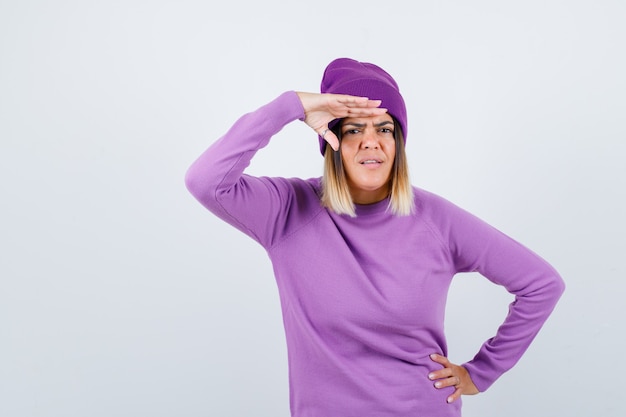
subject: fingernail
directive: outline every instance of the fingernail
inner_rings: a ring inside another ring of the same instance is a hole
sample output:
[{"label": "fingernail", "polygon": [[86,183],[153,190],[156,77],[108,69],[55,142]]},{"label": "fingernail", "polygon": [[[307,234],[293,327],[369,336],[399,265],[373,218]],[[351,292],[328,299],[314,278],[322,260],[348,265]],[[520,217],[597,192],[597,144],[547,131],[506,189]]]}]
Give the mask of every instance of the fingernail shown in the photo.
[{"label": "fingernail", "polygon": [[436,388],[440,388],[442,385],[442,383],[440,382],[436,382],[435,385]]},{"label": "fingernail", "polygon": [[446,403],[452,403],[453,400],[452,397],[448,397],[446,401],[448,402]]},{"label": "fingernail", "polygon": [[436,358],[436,354],[431,354],[429,355],[431,359],[435,359]]},{"label": "fingernail", "polygon": [[431,374],[428,375],[428,378],[432,380],[435,378],[435,375],[431,373]]}]

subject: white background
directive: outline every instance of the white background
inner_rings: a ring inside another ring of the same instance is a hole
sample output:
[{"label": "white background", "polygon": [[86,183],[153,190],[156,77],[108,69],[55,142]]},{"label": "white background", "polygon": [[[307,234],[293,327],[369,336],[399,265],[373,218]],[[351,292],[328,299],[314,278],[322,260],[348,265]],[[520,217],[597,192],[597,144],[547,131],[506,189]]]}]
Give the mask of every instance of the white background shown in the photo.
[{"label": "white background", "polygon": [[[291,89],[316,91],[327,62],[342,55],[379,64],[396,78],[406,99],[409,116],[408,150],[414,183],[452,200],[538,252],[560,271],[568,287],[552,317],[522,360],[486,393],[464,399],[464,416],[624,416],[624,319],[626,203],[626,4],[622,0],[438,1],[244,1],[156,0],[70,1],[0,0],[0,415],[10,417],[91,416],[289,416],[286,351],[276,288],[268,258],[258,244],[205,211],[187,192],[182,181],[188,165],[241,115]],[[503,290],[472,274],[456,278],[450,294],[446,327],[453,361],[468,361],[505,316],[510,298]],[[293,122],[254,160],[250,173],[308,177],[322,173],[316,137],[302,122]]]}]

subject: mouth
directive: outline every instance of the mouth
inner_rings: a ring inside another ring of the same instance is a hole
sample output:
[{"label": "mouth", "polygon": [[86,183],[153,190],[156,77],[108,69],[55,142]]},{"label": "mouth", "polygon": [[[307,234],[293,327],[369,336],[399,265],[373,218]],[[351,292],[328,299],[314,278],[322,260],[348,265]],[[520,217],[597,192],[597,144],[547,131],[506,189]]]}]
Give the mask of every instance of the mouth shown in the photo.
[{"label": "mouth", "polygon": [[382,162],[382,160],[376,159],[366,159],[358,162],[360,163],[358,164],[364,165],[368,165],[381,164]]}]

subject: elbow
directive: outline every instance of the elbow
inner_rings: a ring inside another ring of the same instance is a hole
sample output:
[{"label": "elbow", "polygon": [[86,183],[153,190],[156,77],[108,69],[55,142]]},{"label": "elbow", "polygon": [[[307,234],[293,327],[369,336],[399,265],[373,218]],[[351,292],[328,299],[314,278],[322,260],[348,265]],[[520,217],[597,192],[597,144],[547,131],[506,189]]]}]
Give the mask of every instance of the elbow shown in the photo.
[{"label": "elbow", "polygon": [[215,195],[215,187],[212,186],[213,182],[210,176],[200,170],[194,165],[192,165],[185,174],[184,179],[184,183],[188,191],[199,201],[204,205],[205,205],[213,199]]},{"label": "elbow", "polygon": [[565,283],[561,276],[555,272],[551,276],[551,278],[546,286],[546,290],[549,295],[553,305],[556,305],[559,300],[565,291],[566,287]]},{"label": "elbow", "polygon": [[565,291],[566,287],[564,280],[558,274],[556,278],[557,284],[558,298],[560,298]]},{"label": "elbow", "polygon": [[552,269],[537,277],[533,284],[527,287],[523,292],[518,294],[521,298],[526,299],[535,305],[535,312],[546,311],[552,311],[555,307],[563,294],[565,290],[565,282],[557,272]]},{"label": "elbow", "polygon": [[187,189],[191,194],[195,196],[199,193],[201,180],[195,171],[192,165],[186,172],[184,178],[184,183]]}]

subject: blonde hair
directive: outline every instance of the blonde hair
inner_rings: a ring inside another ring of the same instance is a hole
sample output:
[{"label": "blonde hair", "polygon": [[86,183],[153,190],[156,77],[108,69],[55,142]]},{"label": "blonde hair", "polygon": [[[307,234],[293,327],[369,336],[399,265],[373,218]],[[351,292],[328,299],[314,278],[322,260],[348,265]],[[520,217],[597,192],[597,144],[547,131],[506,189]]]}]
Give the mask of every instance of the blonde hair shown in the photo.
[{"label": "blonde hair", "polygon": [[[321,199],[322,205],[338,214],[343,214],[356,217],[355,205],[351,196],[340,152],[334,152],[330,146],[326,146],[324,157],[324,171],[322,181],[322,192]],[[398,123],[394,118],[395,157],[390,180],[391,185],[390,198],[388,209],[394,215],[404,216],[412,214],[414,210],[413,190],[410,182],[410,178],[402,131]],[[332,129],[341,142],[341,121]]]}]

